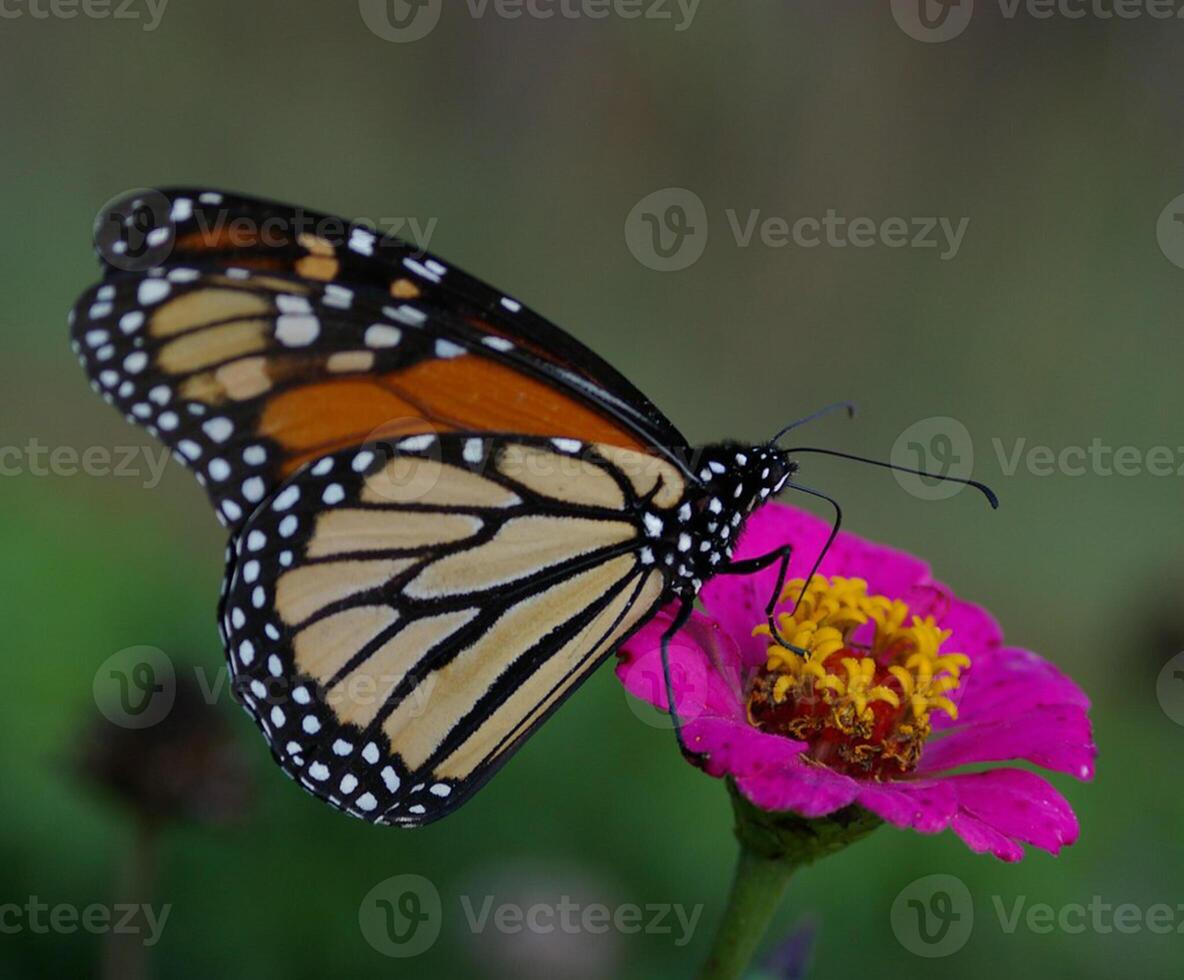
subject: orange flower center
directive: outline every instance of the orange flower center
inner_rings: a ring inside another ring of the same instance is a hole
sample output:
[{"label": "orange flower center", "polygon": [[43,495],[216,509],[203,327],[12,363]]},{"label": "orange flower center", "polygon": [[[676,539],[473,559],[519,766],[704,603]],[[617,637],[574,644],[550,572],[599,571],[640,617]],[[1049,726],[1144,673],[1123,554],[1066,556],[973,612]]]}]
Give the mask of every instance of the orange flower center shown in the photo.
[{"label": "orange flower center", "polygon": [[[776,621],[781,635],[791,645],[807,652],[804,656],[775,642],[768,648],[767,661],[753,683],[748,702],[749,721],[758,728],[808,743],[806,758],[852,776],[890,780],[914,770],[931,729],[930,714],[937,709],[956,719],[957,707],[951,698],[971,660],[964,654],[940,652],[951,631],[939,629],[932,617],[912,616],[906,603],[880,595],[869,595],[864,579],[814,576],[792,615],[783,612]],[[803,586],[802,578],[788,582],[781,600],[795,600]],[[756,626],[754,634],[770,635],[768,625]]]}]

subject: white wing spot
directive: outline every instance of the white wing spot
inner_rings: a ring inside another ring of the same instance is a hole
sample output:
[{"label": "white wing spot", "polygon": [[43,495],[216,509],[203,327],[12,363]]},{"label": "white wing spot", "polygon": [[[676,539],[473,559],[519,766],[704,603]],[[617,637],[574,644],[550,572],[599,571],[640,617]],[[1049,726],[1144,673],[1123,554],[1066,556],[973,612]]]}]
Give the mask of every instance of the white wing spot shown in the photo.
[{"label": "white wing spot", "polygon": [[414,273],[434,283],[439,283],[441,280],[440,274],[434,271],[427,266],[410,257],[406,257],[403,261],[404,266]]},{"label": "white wing spot", "polygon": [[435,440],[435,436],[431,434],[424,434],[403,439],[397,443],[397,448],[411,452],[423,451],[431,446]]},{"label": "white wing spot", "polygon": [[300,494],[300,488],[294,485],[287,488],[276,497],[272,505],[272,509],[277,512],[289,509],[299,500]]},{"label": "white wing spot", "polygon": [[444,339],[437,339],[435,346],[435,352],[437,357],[448,359],[455,358],[463,355],[467,352],[465,347]]},{"label": "white wing spot", "polygon": [[407,304],[404,304],[396,308],[390,307],[384,307],[382,312],[389,317],[411,326],[421,326],[427,319],[427,314]]},{"label": "white wing spot", "polygon": [[256,503],[261,500],[264,494],[265,486],[262,478],[257,476],[250,478],[243,482],[242,487],[242,494],[245,499],[252,503]]},{"label": "white wing spot", "polygon": [[306,346],[316,339],[320,332],[320,321],[313,315],[283,315],[278,318],[275,331],[276,338],[284,345],[290,347]]},{"label": "white wing spot", "polygon": [[397,346],[401,339],[402,333],[398,328],[384,324],[373,324],[364,332],[364,343],[370,348],[387,348]]},{"label": "white wing spot", "polygon": [[123,315],[119,321],[119,326],[122,332],[126,334],[131,334],[141,327],[145,319],[144,314],[140,311],[132,311]]},{"label": "white wing spot", "polygon": [[148,305],[158,302],[169,295],[171,288],[168,282],[160,279],[145,279],[140,284],[137,291],[137,300],[142,305]]},{"label": "white wing spot", "polygon": [[215,442],[221,443],[227,440],[233,432],[233,423],[227,417],[218,417],[204,422],[202,428],[208,437]]}]

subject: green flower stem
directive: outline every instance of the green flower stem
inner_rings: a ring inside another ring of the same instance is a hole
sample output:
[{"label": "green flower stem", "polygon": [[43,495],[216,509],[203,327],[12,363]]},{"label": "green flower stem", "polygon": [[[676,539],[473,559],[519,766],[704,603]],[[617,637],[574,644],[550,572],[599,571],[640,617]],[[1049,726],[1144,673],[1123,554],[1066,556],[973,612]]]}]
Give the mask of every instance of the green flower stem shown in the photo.
[{"label": "green flower stem", "polygon": [[701,980],[734,980],[741,977],[753,958],[794,872],[823,856],[838,851],[874,830],[883,821],[858,807],[850,807],[820,819],[806,819],[790,812],[778,813],[763,811],[753,805],[729,782],[735,817],[735,832],[740,844],[740,854],[729,898],[708,958],[700,975]]},{"label": "green flower stem", "polygon": [[767,858],[755,853],[742,845],[724,915],[718,927],[711,951],[700,975],[703,980],[732,980],[740,977],[751,962],[796,868],[788,862]]}]

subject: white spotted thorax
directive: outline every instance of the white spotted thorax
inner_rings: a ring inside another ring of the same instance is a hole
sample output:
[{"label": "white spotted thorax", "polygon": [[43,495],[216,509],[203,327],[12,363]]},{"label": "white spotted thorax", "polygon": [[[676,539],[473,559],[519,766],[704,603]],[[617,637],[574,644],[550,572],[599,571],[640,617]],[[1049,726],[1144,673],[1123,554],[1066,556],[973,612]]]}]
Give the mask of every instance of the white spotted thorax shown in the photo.
[{"label": "white spotted thorax", "polygon": [[686,598],[694,598],[706,580],[717,574],[730,559],[745,521],[754,510],[782,489],[798,467],[784,451],[774,446],[751,447],[725,443],[704,447],[696,453],[693,460],[700,486],[688,486],[687,498],[677,509],[673,519],[655,512],[645,514],[646,535],[654,539],[649,553],[643,553],[642,558],[667,567],[670,592]]}]

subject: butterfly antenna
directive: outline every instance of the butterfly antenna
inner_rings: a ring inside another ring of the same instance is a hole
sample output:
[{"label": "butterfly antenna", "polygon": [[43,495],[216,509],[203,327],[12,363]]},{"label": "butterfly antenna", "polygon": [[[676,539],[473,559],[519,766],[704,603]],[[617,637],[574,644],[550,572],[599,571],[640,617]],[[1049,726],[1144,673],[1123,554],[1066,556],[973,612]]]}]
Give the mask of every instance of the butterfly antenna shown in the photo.
[{"label": "butterfly antenna", "polygon": [[854,418],[857,412],[856,403],[849,401],[840,401],[826,406],[785,426],[769,442],[776,443],[789,432],[801,426],[839,410],[846,410],[849,418]]},{"label": "butterfly antenna", "polygon": [[785,451],[791,455],[806,453],[822,454],[923,477],[970,486],[979,491],[985,496],[993,510],[999,507],[998,497],[987,485],[975,480],[956,477],[902,466],[888,462],[827,449],[812,447],[796,447]]},{"label": "butterfly antenna", "polygon": [[[840,531],[843,519],[843,511],[838,501],[824,492],[791,481],[786,484],[786,489],[791,489],[818,498],[830,504],[834,511],[834,520],[825,542],[805,579],[792,608],[788,614],[792,617],[796,611],[808,587]],[[781,635],[779,629],[773,628],[773,633],[779,644],[800,653]],[[770,625],[772,628],[772,620],[770,616]]]}]

